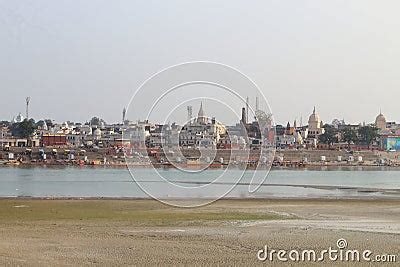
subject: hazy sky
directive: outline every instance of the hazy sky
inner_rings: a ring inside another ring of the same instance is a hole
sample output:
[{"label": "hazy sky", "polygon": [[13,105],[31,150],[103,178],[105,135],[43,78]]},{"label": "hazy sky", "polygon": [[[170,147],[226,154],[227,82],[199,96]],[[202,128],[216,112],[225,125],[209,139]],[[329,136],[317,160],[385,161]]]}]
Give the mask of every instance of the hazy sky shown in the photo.
[{"label": "hazy sky", "polygon": [[142,82],[159,70],[174,64],[196,60],[214,61],[233,66],[251,77],[261,88],[268,99],[277,122],[285,122],[302,116],[305,122],[315,105],[323,120],[329,122],[334,118],[344,118],[347,122],[373,121],[380,108],[389,120],[400,121],[400,1],[339,0],[331,1],[281,1],[160,1],[84,1],[58,0],[0,1],[0,83],[1,93],[0,118],[9,120],[20,112],[24,112],[24,97],[31,96],[31,116],[38,120],[45,117],[60,121],[69,120],[84,121],[96,115],[110,122],[120,120],[122,107],[126,106],[131,96]]}]

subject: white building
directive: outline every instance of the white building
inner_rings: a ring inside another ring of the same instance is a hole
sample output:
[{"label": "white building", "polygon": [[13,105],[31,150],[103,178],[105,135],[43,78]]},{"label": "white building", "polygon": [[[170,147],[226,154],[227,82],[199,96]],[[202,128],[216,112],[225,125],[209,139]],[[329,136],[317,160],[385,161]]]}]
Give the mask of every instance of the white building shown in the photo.
[{"label": "white building", "polygon": [[316,112],[316,110],[314,106],[313,112],[310,116],[308,122],[308,138],[318,138],[318,136],[324,133],[323,124],[321,120],[319,115]]},{"label": "white building", "polygon": [[213,118],[210,122],[204,114],[202,103],[201,103],[197,118],[191,121],[182,127],[179,133],[179,142],[180,146],[189,147],[195,147],[197,148],[203,146],[216,146],[219,142],[221,135],[226,134],[226,127],[219,123]]}]

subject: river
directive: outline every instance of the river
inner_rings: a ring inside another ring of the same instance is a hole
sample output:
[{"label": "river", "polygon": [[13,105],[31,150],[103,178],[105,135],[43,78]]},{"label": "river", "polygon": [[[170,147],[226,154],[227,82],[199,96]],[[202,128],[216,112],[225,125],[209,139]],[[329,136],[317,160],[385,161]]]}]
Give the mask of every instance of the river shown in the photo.
[{"label": "river", "polygon": [[[247,171],[239,182],[226,197],[289,198],[400,198],[400,171],[388,169],[379,169],[337,168],[335,169],[294,170],[282,169],[272,170],[263,184],[255,193],[248,193],[248,184],[251,180],[251,172]],[[0,197],[117,197],[144,198],[149,197],[133,179],[127,169],[90,167],[33,167],[29,168],[17,167],[0,167]],[[135,171],[135,177],[140,176],[143,184],[151,184],[151,188],[164,197],[181,196],[172,190],[167,189],[166,184],[170,181],[181,186],[194,187],[204,185],[211,181],[223,171],[218,169],[198,173],[193,176],[174,169],[160,169],[156,170],[168,181],[159,181],[152,179],[154,172],[150,169],[142,168]],[[220,184],[217,183],[208,189],[207,193],[202,195],[184,195],[188,197],[211,197],[227,180]],[[241,170],[230,170],[228,174],[228,181],[230,178],[233,186],[236,182]]]}]

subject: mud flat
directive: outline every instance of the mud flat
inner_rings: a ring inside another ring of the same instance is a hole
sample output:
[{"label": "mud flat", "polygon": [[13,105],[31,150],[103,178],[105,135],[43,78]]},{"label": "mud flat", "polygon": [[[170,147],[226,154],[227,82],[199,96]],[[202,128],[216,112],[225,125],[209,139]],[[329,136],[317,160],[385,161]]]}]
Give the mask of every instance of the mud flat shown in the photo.
[{"label": "mud flat", "polygon": [[1,199],[0,204],[0,265],[36,266],[41,265],[174,265],[178,264],[199,265],[217,264],[222,265],[239,265],[262,264],[257,258],[257,251],[266,245],[278,249],[312,249],[321,250],[336,246],[336,241],[340,238],[346,238],[349,248],[362,250],[369,249],[375,253],[400,255],[400,200],[279,200],[223,200],[204,207],[192,209],[173,208],[152,200],[80,199]]}]

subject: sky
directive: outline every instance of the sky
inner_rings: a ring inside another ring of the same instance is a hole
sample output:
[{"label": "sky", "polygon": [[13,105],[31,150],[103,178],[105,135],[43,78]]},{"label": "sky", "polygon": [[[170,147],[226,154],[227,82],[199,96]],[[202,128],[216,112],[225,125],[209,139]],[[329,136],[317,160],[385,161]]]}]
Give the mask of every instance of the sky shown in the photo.
[{"label": "sky", "polygon": [[[10,120],[20,112],[25,112],[25,97],[31,96],[30,116],[36,119],[51,118],[57,121],[86,121],[96,115],[110,122],[120,122],[123,107],[127,106],[131,97],[143,82],[155,73],[172,65],[190,61],[211,61],[229,65],[250,77],[259,87],[267,99],[276,122],[283,123],[302,118],[305,123],[315,106],[323,121],[328,122],[335,118],[343,119],[347,122],[372,122],[381,109],[389,121],[400,121],[400,30],[399,1],[340,0],[332,1],[279,0],[259,1],[148,1],[100,1],[40,0],[22,1],[0,0],[0,90],[1,94],[0,119]],[[218,105],[210,106],[205,111],[223,120],[226,112],[218,112]],[[143,102],[152,101],[144,95]],[[249,95],[250,101],[254,101],[255,95]],[[194,106],[195,114],[199,106]],[[143,114],[136,115],[143,118]]]}]

